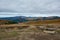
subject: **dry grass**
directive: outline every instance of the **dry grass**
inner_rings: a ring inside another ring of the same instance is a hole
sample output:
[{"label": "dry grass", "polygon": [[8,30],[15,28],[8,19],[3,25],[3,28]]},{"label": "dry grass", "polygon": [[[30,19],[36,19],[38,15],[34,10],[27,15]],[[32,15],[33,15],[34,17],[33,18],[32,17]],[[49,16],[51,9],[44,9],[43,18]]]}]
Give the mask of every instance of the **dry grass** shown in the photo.
[{"label": "dry grass", "polygon": [[18,36],[18,33],[14,31],[12,32],[2,32],[0,29],[0,40],[6,40],[10,38],[11,39],[16,39],[14,38]]},{"label": "dry grass", "polygon": [[32,25],[36,25],[47,24],[60,24],[60,19],[55,19],[57,20],[48,20],[36,21],[31,21],[27,22],[27,24]]},{"label": "dry grass", "polygon": [[[58,31],[59,32],[59,34],[52,35],[44,33],[39,30],[36,28],[34,27],[25,28],[24,30],[22,30],[22,32],[20,30],[19,31],[13,31],[13,32],[5,32],[4,30],[0,30],[0,40],[9,40],[8,38],[10,38],[10,40],[60,40],[60,31]],[[23,23],[23,24],[10,24],[10,25],[0,25],[0,27],[11,27],[12,26],[12,27],[18,27],[19,26],[20,27],[20,26],[24,26],[27,25],[30,26],[30,25],[53,24],[55,25],[55,24],[60,24],[60,19],[57,19],[57,20],[45,20],[45,21],[30,21],[31,22]],[[16,37],[16,38],[13,38]],[[7,39],[6,38],[7,38]],[[12,39],[11,39],[12,38]]]}]

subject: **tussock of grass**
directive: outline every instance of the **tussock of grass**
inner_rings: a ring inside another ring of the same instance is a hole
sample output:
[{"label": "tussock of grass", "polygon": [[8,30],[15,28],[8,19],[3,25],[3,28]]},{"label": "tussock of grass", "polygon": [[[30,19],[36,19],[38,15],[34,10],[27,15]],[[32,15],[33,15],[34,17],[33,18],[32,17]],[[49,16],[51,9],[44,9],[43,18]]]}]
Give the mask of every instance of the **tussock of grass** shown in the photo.
[{"label": "tussock of grass", "polygon": [[18,36],[18,33],[14,31],[12,32],[0,32],[0,39],[3,38],[8,38]]}]

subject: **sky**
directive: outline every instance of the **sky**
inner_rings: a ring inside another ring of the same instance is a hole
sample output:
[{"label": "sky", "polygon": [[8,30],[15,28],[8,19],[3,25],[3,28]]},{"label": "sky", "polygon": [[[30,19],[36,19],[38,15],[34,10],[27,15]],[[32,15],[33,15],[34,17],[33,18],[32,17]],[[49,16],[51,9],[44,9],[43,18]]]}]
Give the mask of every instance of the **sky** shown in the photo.
[{"label": "sky", "polygon": [[42,16],[60,16],[60,0],[0,0],[0,17],[7,17],[20,16],[34,16],[32,17],[37,16],[35,17]]}]

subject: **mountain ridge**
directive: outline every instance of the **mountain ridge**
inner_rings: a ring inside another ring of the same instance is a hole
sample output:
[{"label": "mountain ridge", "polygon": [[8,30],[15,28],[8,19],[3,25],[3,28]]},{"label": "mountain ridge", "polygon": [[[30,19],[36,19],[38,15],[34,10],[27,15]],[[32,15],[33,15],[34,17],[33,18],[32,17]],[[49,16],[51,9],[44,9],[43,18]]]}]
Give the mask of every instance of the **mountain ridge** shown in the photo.
[{"label": "mountain ridge", "polygon": [[59,16],[55,16],[43,17],[32,17],[20,16],[16,16],[14,17],[10,17],[0,18],[0,20],[9,20],[17,22],[23,22],[32,21],[43,20],[49,20],[60,19],[60,17]]}]

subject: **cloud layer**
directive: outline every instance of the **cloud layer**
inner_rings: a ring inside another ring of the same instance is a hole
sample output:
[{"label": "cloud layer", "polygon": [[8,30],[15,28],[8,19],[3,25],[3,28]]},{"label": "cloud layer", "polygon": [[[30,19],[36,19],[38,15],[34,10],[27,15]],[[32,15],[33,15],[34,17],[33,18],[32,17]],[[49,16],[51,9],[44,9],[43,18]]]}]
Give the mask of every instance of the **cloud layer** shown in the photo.
[{"label": "cloud layer", "polygon": [[[55,15],[53,14],[57,15],[55,14],[60,15],[60,0],[0,0],[0,10],[0,14],[3,14],[1,12],[9,12],[15,14],[16,12],[19,16],[19,14],[22,15],[20,14],[27,15],[27,14],[29,15],[33,14],[31,15],[37,15],[37,16],[41,14],[43,15],[44,13],[44,15],[48,14],[51,15],[51,14]],[[7,13],[6,13],[4,14],[9,14]]]}]

